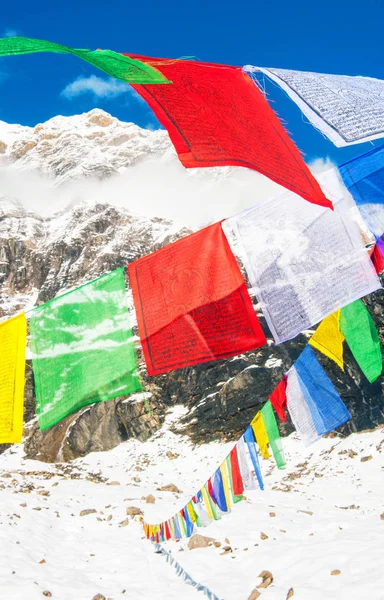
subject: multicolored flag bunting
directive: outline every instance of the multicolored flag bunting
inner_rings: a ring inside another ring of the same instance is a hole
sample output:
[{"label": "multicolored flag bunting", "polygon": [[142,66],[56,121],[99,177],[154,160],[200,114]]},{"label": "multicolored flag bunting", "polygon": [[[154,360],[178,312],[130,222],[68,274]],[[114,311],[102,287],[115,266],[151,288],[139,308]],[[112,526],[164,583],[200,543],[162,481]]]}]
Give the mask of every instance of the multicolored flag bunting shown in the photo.
[{"label": "multicolored flag bunting", "polygon": [[130,57],[155,67],[172,82],[172,86],[133,86],[150,106],[161,123],[167,130],[181,162],[186,167],[241,166],[256,170],[276,182],[298,194],[310,202],[331,208],[332,204],[325,196],[316,180],[306,165],[300,153],[261,92],[250,78],[238,67],[190,61],[152,58],[129,53]]},{"label": "multicolored flag bunting", "polygon": [[317,359],[311,347],[308,344],[295,362],[295,367],[302,393],[308,406],[318,435],[323,435],[332,431],[343,424],[350,419],[350,414],[330,379]]},{"label": "multicolored flag bunting", "polygon": [[341,330],[356,361],[359,365],[363,373],[370,383],[374,382],[381,374],[383,365],[380,343],[377,330],[370,314],[366,307],[360,299],[343,308],[341,312],[340,324]]},{"label": "multicolored flag bunting", "polygon": [[384,234],[384,145],[381,146],[353,159],[338,168],[345,184],[355,201],[364,220],[371,231],[375,235],[376,239]]},{"label": "multicolored flag bunting", "polygon": [[266,344],[266,339],[257,318],[242,275],[220,224],[216,223],[174,243],[129,265],[129,273],[138,320],[139,332],[149,375],[154,375],[204,362],[230,357]]},{"label": "multicolored flag bunting", "polygon": [[289,193],[282,196],[260,204],[227,220],[227,224],[232,228],[241,247],[241,254],[250,281],[276,343],[281,343],[293,338],[299,333],[312,327],[334,311],[378,289],[381,285],[356,225],[351,219],[344,202],[338,202],[333,212],[301,202],[299,198]]},{"label": "multicolored flag bunting", "polygon": [[57,423],[66,416],[87,405],[132,393],[140,390],[141,386],[137,371],[136,356],[129,319],[125,286],[124,269],[118,269],[74,290],[52,300],[34,310],[30,320],[31,343],[37,402],[37,410],[41,431]]},{"label": "multicolored flag bunting", "polygon": [[344,371],[343,348],[344,337],[340,328],[340,319],[341,311],[339,310],[324,319],[320,324],[310,339],[309,344],[321,352],[336,363]]},{"label": "multicolored flag bunting", "polygon": [[281,87],[298,106],[311,123],[331,140],[337,147],[341,147],[374,140],[384,137],[384,81],[370,77],[337,75],[272,68],[255,67],[248,65],[243,69],[247,72],[261,71]]},{"label": "multicolored flag bunting", "polygon": [[129,83],[144,84],[167,84],[171,83],[161,72],[151,65],[110,50],[97,50],[75,49],[53,42],[43,40],[21,37],[6,37],[0,39],[0,56],[13,56],[34,53],[49,52],[74,55],[113,77]]},{"label": "multicolored flag bunting", "polygon": [[23,419],[25,372],[26,356],[26,335],[27,331],[26,318],[24,313],[23,313],[0,323],[0,352],[1,356],[0,367],[0,444],[7,443],[18,443],[22,442]]}]

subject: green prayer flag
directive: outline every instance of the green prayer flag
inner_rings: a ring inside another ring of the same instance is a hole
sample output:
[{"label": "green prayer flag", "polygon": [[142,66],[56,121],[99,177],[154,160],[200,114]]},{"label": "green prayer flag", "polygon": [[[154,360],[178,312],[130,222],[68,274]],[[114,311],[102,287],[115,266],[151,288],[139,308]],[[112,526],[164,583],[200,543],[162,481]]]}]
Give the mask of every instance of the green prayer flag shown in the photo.
[{"label": "green prayer flag", "polygon": [[283,469],[286,465],[283,447],[279,432],[277,423],[271,402],[268,400],[260,411],[261,413],[267,435],[269,440],[269,444],[273,454],[276,463],[279,469]]},{"label": "green prayer flag", "polygon": [[366,378],[372,383],[379,377],[382,372],[382,355],[378,333],[369,311],[361,300],[357,300],[341,309],[340,325],[341,331],[356,361],[359,365]]},{"label": "green prayer flag", "polygon": [[57,423],[68,415],[87,405],[140,391],[141,385],[137,370],[136,355],[132,332],[130,328],[125,285],[124,269],[121,268],[54,299],[34,309],[30,321],[31,346],[37,403],[37,411],[40,429],[44,430]]},{"label": "green prayer flag", "polygon": [[84,60],[113,77],[132,84],[164,84],[171,83],[159,70],[146,63],[139,60],[133,59],[114,51],[108,50],[97,50],[75,49],[53,42],[16,36],[18,37],[12,37],[0,38],[0,56],[6,56],[45,52],[51,52],[65,54],[72,54]]},{"label": "green prayer flag", "polygon": [[231,466],[230,458],[229,454],[226,458],[226,460],[227,468],[230,480],[230,488],[233,501],[234,505],[235,504],[243,500],[243,496],[241,495],[235,495],[233,491],[234,486],[233,485],[232,469]]}]

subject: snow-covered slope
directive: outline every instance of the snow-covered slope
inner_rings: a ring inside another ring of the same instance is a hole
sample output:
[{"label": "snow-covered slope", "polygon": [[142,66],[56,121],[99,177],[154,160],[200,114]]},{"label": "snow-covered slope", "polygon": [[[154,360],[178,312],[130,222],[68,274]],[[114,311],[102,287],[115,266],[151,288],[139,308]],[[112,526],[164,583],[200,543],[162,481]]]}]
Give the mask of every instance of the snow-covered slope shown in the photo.
[{"label": "snow-covered slope", "polygon": [[[17,600],[39,600],[47,590],[55,600],[91,600],[98,593],[112,600],[203,598],[203,593],[183,583],[174,570],[143,536],[140,524],[126,514],[126,509],[133,506],[142,509],[147,520],[154,522],[168,518],[190,498],[224,458],[231,445],[215,443],[193,447],[188,439],[168,432],[171,420],[180,416],[180,409],[170,413],[162,430],[146,444],[131,440],[108,452],[91,454],[70,464],[47,465],[23,459],[22,448],[11,449],[0,457],[1,514],[0,519],[0,596]],[[364,597],[374,600],[382,600],[384,581],[382,558],[384,539],[383,471],[384,467],[384,429],[372,432],[325,439],[307,451],[294,434],[285,440],[288,469],[280,472],[268,461],[262,462],[266,491],[247,492],[247,501],[236,505],[232,512],[198,533],[215,538],[222,545],[189,550],[186,541],[165,543],[166,547],[190,576],[224,600],[246,600],[253,589],[261,584],[260,571],[272,572],[274,582],[266,589],[259,587],[260,599],[285,600],[291,587],[297,600],[359,600]],[[163,492],[157,489],[172,482],[181,493]],[[146,503],[145,498],[151,493],[155,503]],[[83,517],[80,512],[88,509],[96,511]]]}]

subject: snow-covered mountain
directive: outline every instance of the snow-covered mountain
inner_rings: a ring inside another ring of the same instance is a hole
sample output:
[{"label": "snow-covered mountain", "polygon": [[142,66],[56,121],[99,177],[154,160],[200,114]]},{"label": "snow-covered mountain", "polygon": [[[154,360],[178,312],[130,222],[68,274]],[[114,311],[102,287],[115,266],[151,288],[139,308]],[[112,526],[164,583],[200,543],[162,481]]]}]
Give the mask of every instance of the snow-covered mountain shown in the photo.
[{"label": "snow-covered mountain", "polygon": [[[175,240],[191,231],[182,221],[160,215],[163,204],[188,204],[189,212],[200,212],[207,198],[219,199],[225,206],[212,209],[232,210],[232,205],[225,205],[226,193],[229,198],[236,183],[236,195],[249,194],[257,174],[225,168],[187,172],[179,165],[166,131],[146,131],[131,123],[123,123],[100,110],[96,109],[89,113],[72,117],[57,117],[34,128],[0,123],[0,318],[25,310],[148,253]],[[145,439],[161,426],[167,407],[180,403],[189,408],[177,426],[196,441],[219,439],[236,439],[296,358],[308,339],[303,335],[282,346],[266,347],[229,360],[214,362],[148,379],[142,360],[141,370],[145,385],[145,394],[135,398],[119,399],[93,406],[73,415],[44,433],[39,432],[36,424],[28,428],[27,453],[49,461],[72,458],[94,450],[109,449],[131,436]],[[349,359],[347,372],[341,375],[333,364],[326,365],[354,417],[353,421],[344,427],[345,432],[377,425],[384,420],[384,409],[382,401],[383,379],[372,386],[365,381],[353,361]],[[32,371],[28,365],[25,418],[28,422],[34,417],[35,407]],[[384,298],[378,293],[368,300],[383,335]],[[205,219],[216,217],[217,212],[211,212]]]},{"label": "snow-covered mountain", "polygon": [[174,153],[167,132],[160,130],[152,131],[143,129],[132,123],[124,123],[99,109],[94,109],[88,113],[70,117],[57,116],[44,123],[32,128],[0,122],[0,165],[6,165],[11,168],[22,169],[35,169],[54,180],[56,186],[82,176],[104,178],[120,172],[124,168],[135,165],[152,155],[161,156],[167,153]]}]

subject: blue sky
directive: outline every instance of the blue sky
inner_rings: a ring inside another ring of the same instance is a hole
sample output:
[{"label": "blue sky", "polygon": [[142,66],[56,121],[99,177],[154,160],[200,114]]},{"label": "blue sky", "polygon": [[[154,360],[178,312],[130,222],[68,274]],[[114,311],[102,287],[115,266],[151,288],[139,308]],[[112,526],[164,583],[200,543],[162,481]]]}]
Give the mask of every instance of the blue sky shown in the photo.
[{"label": "blue sky", "polygon": [[[2,1],[0,9],[0,36],[14,34],[49,40],[80,48],[102,48],[165,57],[195,56],[199,60],[239,65],[249,64],[343,74],[372,76],[384,79],[384,58],[382,25],[384,21],[384,2],[380,0],[325,0],[318,2],[277,0],[273,1],[248,0],[230,3],[226,0],[197,0],[193,1],[172,0],[137,2],[114,0],[103,2],[84,0],[57,2],[50,0],[20,0],[14,3]],[[87,111],[97,106],[126,121],[133,121],[142,126],[158,127],[152,112],[120,82],[111,83],[106,76],[74,57],[48,54],[0,58],[0,120],[28,125],[34,125],[58,114],[69,115]],[[266,86],[274,107],[285,121],[298,146],[305,154],[307,160],[328,156],[338,164],[371,148],[371,144],[361,144],[345,149],[337,149],[302,119],[301,111],[279,90],[271,84]]]}]

